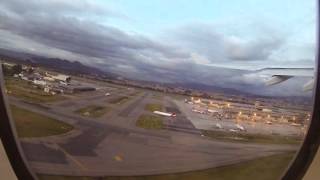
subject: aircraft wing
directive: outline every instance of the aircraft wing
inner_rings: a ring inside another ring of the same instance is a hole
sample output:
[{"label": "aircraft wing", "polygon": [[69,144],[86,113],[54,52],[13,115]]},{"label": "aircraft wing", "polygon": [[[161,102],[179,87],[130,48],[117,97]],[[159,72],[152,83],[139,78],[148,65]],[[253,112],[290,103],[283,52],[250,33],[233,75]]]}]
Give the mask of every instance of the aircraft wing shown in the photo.
[{"label": "aircraft wing", "polygon": [[293,77],[312,77],[312,79],[303,86],[304,91],[312,90],[314,83],[313,76],[314,78],[314,69],[312,68],[265,68],[263,69],[255,71],[257,72],[257,74],[265,75],[269,75],[272,77],[266,83],[266,85],[274,85],[285,81]]},{"label": "aircraft wing", "polygon": [[292,76],[307,77],[313,77],[314,75],[314,68],[266,68],[258,70],[257,69],[257,73],[266,75],[279,76],[289,76],[294,77]]}]

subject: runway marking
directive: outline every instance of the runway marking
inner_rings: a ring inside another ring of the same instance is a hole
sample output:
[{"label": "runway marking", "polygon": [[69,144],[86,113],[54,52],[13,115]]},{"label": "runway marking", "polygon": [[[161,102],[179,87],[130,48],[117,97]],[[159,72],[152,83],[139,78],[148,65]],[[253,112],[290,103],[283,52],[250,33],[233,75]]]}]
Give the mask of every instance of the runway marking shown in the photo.
[{"label": "runway marking", "polygon": [[123,157],[120,155],[116,155],[115,157],[114,155],[114,160],[119,161],[117,162],[122,162],[123,161]]},{"label": "runway marking", "polygon": [[59,150],[60,150],[72,161],[79,167],[81,168],[79,169],[86,170],[90,170],[86,167],[79,161],[71,155],[61,147],[58,145],[57,145]]}]

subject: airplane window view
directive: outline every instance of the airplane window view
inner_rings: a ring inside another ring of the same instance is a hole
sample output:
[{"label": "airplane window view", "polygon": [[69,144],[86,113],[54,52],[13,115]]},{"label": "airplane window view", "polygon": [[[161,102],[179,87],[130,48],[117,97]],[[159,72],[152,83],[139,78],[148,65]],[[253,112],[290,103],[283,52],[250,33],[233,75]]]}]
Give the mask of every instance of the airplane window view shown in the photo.
[{"label": "airplane window view", "polygon": [[8,105],[22,151],[28,166],[38,179],[43,180],[141,180],[193,180],[226,179],[269,180],[281,178],[300,147],[308,128],[311,117],[316,45],[316,1],[292,0],[248,0],[234,1],[200,0],[177,1],[163,0],[80,0],[69,1],[59,0],[1,0],[0,5],[0,58]]}]

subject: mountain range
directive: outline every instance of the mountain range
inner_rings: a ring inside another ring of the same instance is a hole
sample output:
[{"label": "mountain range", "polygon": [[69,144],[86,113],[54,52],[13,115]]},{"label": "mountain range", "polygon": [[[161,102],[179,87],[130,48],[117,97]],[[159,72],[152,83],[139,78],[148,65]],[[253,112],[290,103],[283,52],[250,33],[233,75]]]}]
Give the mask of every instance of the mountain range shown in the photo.
[{"label": "mountain range", "polygon": [[[101,77],[113,79],[117,77],[123,77],[130,80],[143,81],[147,83],[162,83],[172,87],[181,87],[205,91],[223,93],[235,95],[256,96],[265,96],[278,97],[282,96],[291,97],[297,97],[301,96],[310,98],[310,93],[307,94],[303,92],[299,95],[291,94],[288,92],[293,89],[290,86],[287,92],[283,94],[283,89],[275,87],[270,88],[264,86],[264,84],[253,79],[254,84],[243,79],[244,75],[249,74],[251,71],[213,67],[209,67],[198,65],[193,66],[188,69],[181,69],[176,71],[172,71],[167,73],[163,73],[157,69],[147,69],[152,76],[141,76],[134,74],[121,73],[121,75],[117,74],[117,72],[113,72],[106,67],[97,67],[86,65],[78,61],[71,61],[63,59],[45,57],[28,53],[12,51],[13,50],[0,49],[0,59],[9,59],[13,62],[27,64],[36,66],[40,66],[57,71],[70,74],[83,74],[96,75]],[[296,89],[301,88],[298,85]]]}]

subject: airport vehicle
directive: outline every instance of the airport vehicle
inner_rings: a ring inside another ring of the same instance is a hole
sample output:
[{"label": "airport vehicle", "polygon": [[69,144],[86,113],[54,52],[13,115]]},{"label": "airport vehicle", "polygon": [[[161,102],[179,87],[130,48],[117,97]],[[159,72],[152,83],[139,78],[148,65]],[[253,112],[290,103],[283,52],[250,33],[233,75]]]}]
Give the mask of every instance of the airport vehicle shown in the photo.
[{"label": "airport vehicle", "polygon": [[229,129],[230,132],[239,132],[239,130],[237,129]]},{"label": "airport vehicle", "polygon": [[291,126],[303,126],[301,124],[295,123],[291,123]]},{"label": "airport vehicle", "polygon": [[153,113],[164,116],[171,117],[176,117],[176,114],[174,113],[165,112],[157,111],[153,111]]},{"label": "airport vehicle", "polygon": [[264,75],[271,75],[271,77],[270,79],[266,81],[266,85],[270,86],[273,85],[281,83],[293,77],[312,77],[312,79],[307,82],[307,83],[303,85],[303,90],[306,91],[311,91],[314,85],[314,78],[313,80],[314,74],[314,69],[312,68],[263,68],[265,69],[256,70],[257,74]]},{"label": "airport vehicle", "polygon": [[272,125],[272,123],[273,122],[269,121],[264,122],[269,125]]},{"label": "airport vehicle", "polygon": [[35,85],[39,85],[44,86],[47,84],[46,81],[38,80],[33,80],[33,82]]},{"label": "airport vehicle", "polygon": [[219,113],[219,111],[218,110],[208,109],[207,111],[210,113]]},{"label": "airport vehicle", "polygon": [[218,129],[223,129],[222,125],[218,123],[216,125],[217,130]]},{"label": "airport vehicle", "polygon": [[63,81],[59,81],[59,83],[62,85],[66,85],[64,86],[70,85],[68,83]]},{"label": "airport vehicle", "polygon": [[239,124],[236,124],[236,128],[241,131],[246,131],[244,127]]}]

